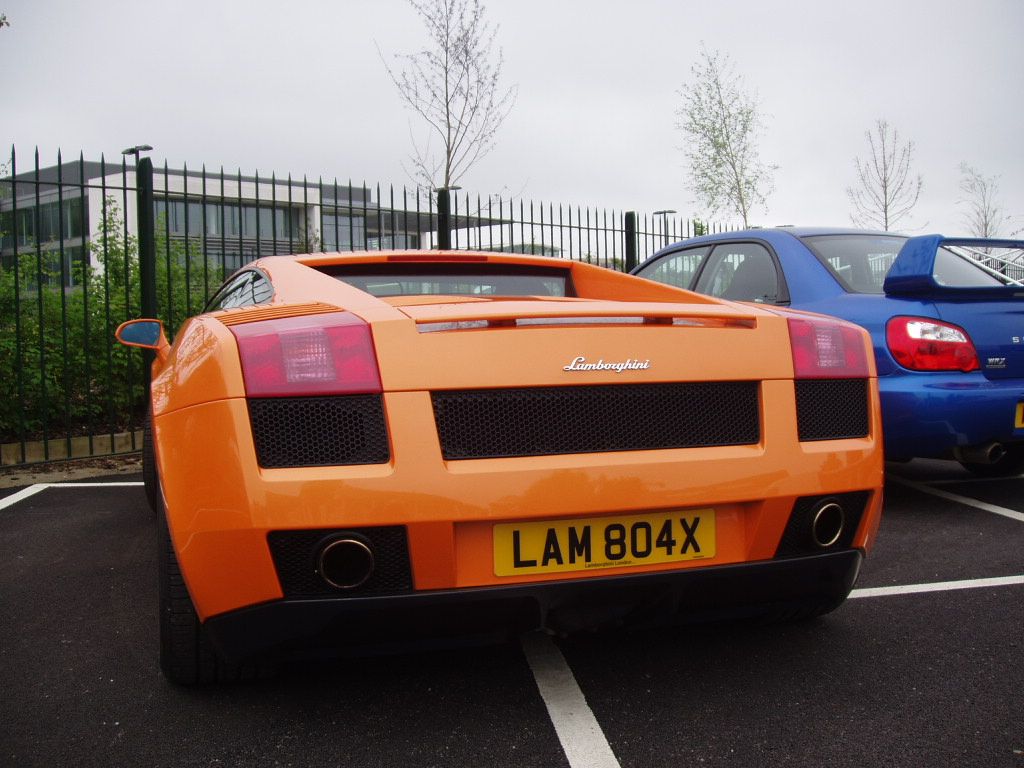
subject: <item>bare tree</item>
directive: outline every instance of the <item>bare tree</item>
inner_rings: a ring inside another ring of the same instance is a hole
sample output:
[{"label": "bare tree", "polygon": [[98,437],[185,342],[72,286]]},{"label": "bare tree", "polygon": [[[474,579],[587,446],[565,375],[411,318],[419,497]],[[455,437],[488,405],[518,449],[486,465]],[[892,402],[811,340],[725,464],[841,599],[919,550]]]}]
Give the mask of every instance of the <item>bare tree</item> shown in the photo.
[{"label": "bare tree", "polygon": [[727,55],[708,51],[702,44],[699,61],[691,67],[692,80],[680,92],[684,104],[675,112],[678,119],[676,126],[688,139],[685,149],[689,167],[689,184],[712,214],[724,209],[741,216],[744,226],[748,225],[753,208],[765,205],[772,188],[772,176],[777,167],[762,164],[759,156],[757,141],[762,125],[756,98],[744,89],[742,80],[736,73]]},{"label": "bare tree", "polygon": [[879,228],[888,231],[909,214],[917,202],[923,185],[922,176],[910,173],[914,146],[912,141],[901,143],[898,131],[883,119],[878,119],[874,131],[869,130],[864,133],[869,145],[870,156],[863,160],[857,156],[854,160],[858,181],[857,186],[847,188],[847,194],[854,208],[851,218],[855,224]]},{"label": "bare tree", "polygon": [[985,177],[975,168],[964,162],[960,164],[961,179],[959,187],[965,197],[958,202],[968,207],[962,218],[970,235],[982,238],[994,238],[999,236],[1002,226],[1010,221],[1010,217],[1004,213],[998,202],[998,176]]},{"label": "bare tree", "polygon": [[[481,158],[493,149],[497,132],[513,106],[516,94],[515,86],[501,90],[502,51],[500,47],[495,51],[496,28],[492,29],[484,19],[485,9],[480,0],[408,0],[426,26],[431,44],[418,53],[395,56],[406,65],[399,72],[384,64],[406,107],[423,119],[428,127],[426,139],[420,143],[413,135],[412,176],[417,182],[430,188],[453,186]],[[441,150],[438,154],[431,147],[431,139],[440,140]]]}]

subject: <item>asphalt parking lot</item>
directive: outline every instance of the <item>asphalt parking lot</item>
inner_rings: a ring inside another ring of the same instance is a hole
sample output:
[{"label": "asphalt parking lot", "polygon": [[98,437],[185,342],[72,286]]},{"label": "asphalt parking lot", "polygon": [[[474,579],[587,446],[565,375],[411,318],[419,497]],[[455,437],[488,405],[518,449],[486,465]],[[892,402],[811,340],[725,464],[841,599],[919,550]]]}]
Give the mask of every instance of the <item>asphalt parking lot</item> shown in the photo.
[{"label": "asphalt parking lot", "polygon": [[240,685],[185,691],[163,681],[156,663],[155,533],[137,476],[120,476],[106,483],[0,490],[0,765],[21,766],[609,766],[1024,766],[1024,478],[981,482],[943,461],[891,466],[880,538],[851,599],[835,613],[816,621],[767,627],[727,626],[602,633],[563,641],[536,634],[502,646],[447,650],[289,667],[273,678]]}]

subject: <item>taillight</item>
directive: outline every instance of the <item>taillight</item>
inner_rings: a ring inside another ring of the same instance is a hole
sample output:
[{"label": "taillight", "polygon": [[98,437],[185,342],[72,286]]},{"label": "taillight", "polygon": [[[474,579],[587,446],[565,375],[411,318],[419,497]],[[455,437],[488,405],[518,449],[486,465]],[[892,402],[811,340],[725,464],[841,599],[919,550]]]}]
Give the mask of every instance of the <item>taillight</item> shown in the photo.
[{"label": "taillight", "polygon": [[377,361],[369,326],[365,321],[348,312],[341,312],[271,320],[231,326],[238,344],[246,393],[248,397],[264,397],[335,394],[379,393],[382,389]]},{"label": "taillight", "polygon": [[901,366],[915,371],[948,371],[957,370],[965,372],[980,369],[980,364],[976,350],[967,332],[958,326],[928,318],[906,317],[893,317],[887,323],[887,342],[890,353]]},{"label": "taillight", "polygon": [[788,318],[794,368],[795,379],[845,378],[867,378],[869,374],[867,354],[862,329],[850,324],[823,318]]}]

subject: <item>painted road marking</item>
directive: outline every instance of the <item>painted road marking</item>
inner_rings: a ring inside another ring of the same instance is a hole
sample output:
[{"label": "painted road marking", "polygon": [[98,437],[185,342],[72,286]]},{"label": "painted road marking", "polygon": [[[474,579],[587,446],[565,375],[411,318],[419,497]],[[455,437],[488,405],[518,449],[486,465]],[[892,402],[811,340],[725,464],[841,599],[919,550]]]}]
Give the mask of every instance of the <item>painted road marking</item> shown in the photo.
[{"label": "painted road marking", "polygon": [[918,491],[968,506],[1012,519],[1024,523],[1024,513],[945,491],[924,484],[890,475],[889,479]]},{"label": "painted road marking", "polygon": [[536,683],[564,752],[571,768],[619,768],[619,764],[564,657],[551,638],[539,632],[522,635],[521,641],[525,656],[533,672]]},{"label": "painted road marking", "polygon": [[36,484],[23,489],[9,496],[0,499],[0,511],[36,494],[48,487],[44,484]]},{"label": "painted road marking", "polygon": [[99,483],[79,483],[70,482],[66,483],[45,483],[35,484],[4,498],[0,499],[0,511],[5,509],[46,489],[51,488],[116,487],[139,487],[145,484],[141,482],[121,482]]},{"label": "painted road marking", "polygon": [[850,593],[849,598],[860,598],[961,590],[965,589],[984,588],[1024,584],[1024,575],[1016,576],[986,578],[907,585],[899,585],[886,587],[855,589]]}]

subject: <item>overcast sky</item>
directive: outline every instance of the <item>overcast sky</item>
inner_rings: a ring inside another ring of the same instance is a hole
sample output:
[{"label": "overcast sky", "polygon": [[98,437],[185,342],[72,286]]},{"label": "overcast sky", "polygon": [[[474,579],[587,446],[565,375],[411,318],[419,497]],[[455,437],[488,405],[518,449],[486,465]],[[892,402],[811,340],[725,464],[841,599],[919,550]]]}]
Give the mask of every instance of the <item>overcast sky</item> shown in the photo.
[{"label": "overcast sky", "polygon": [[[680,97],[701,42],[730,56],[749,90],[757,93],[766,127],[760,142],[762,160],[778,166],[768,207],[752,217],[757,224],[850,224],[846,188],[855,182],[854,157],[868,155],[864,132],[882,117],[915,143],[914,167],[924,178],[923,192],[905,230],[962,233],[958,164],[967,161],[988,176],[1000,175],[1000,203],[1024,228],[1024,0],[779,0],[775,2],[687,0],[491,0],[486,8],[505,56],[504,80],[519,87],[516,105],[499,133],[496,148],[462,179],[464,189],[484,195],[501,192],[532,200],[646,212],[667,208],[706,218],[706,212],[686,186],[682,136],[674,126]],[[54,163],[58,146],[71,156],[118,158],[126,145],[152,143],[154,161],[237,171],[408,184],[403,165],[410,150],[410,132],[423,129],[402,107],[378,54],[412,53],[427,42],[420,21],[403,0],[243,0],[0,0],[11,26],[0,31],[0,147],[17,146],[21,171],[38,145],[45,165]]]}]

